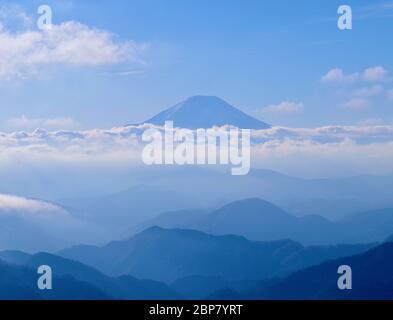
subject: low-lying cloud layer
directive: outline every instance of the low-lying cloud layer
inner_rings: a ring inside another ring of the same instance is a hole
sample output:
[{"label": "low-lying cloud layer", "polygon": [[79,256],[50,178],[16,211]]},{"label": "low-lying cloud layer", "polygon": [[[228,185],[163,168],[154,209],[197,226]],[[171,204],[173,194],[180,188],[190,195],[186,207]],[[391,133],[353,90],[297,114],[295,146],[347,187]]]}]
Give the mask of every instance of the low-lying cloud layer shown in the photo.
[{"label": "low-lying cloud layer", "polygon": [[[330,126],[315,128],[302,128],[274,127],[270,129],[252,131],[252,166],[288,172],[288,168],[299,174],[303,173],[307,174],[308,169],[315,173],[324,173],[327,165],[331,172],[351,172],[355,169],[357,173],[393,173],[393,125],[382,126]],[[142,165],[141,156],[144,145],[141,141],[141,134],[153,126],[147,125],[122,127],[107,130],[99,129],[84,131],[50,131],[39,129],[29,133],[25,132],[0,133],[0,159],[3,164],[13,165],[34,164],[44,167],[48,165],[93,166],[117,167],[115,165],[130,166]],[[298,164],[298,169],[293,168]]]}]

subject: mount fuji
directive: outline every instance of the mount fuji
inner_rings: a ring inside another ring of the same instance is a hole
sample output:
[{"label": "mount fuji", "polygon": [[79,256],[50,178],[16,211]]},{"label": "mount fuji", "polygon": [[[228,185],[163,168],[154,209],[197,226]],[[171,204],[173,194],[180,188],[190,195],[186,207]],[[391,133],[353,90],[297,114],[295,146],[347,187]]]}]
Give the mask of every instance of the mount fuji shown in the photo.
[{"label": "mount fuji", "polygon": [[231,125],[243,129],[266,129],[270,128],[270,125],[248,115],[221,99],[214,96],[194,96],[162,112],[145,122],[151,124],[163,126],[166,121],[173,121],[175,127],[192,129],[205,128],[210,128],[217,126]]}]

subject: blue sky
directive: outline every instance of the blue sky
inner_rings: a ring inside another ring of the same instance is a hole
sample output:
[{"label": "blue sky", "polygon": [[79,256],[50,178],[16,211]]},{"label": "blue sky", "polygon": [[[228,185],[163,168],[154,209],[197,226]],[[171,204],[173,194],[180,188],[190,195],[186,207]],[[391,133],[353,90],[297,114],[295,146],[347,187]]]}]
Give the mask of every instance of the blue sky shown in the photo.
[{"label": "blue sky", "polygon": [[[54,127],[60,125],[84,128],[110,127],[142,121],[192,95],[216,95],[247,112],[275,125],[302,127],[313,127],[327,125],[393,123],[392,46],[393,22],[393,1],[344,1],[353,8],[353,30],[341,31],[337,28],[337,8],[345,2],[331,0],[317,1],[249,1],[220,0],[214,1],[154,0],[89,0],[69,1],[49,0],[44,2],[52,7],[54,24],[59,25],[68,21],[75,21],[92,30],[112,33],[111,41],[121,49],[125,43],[134,43],[136,48],[131,59],[108,59],[92,64],[85,60],[71,63],[65,59],[48,64],[41,63],[20,66],[14,61],[15,67],[0,73],[0,131],[15,130],[44,123]],[[37,17],[36,11],[43,1],[0,1],[3,13],[0,17],[3,27],[1,33],[7,33],[9,40],[29,30],[37,32],[34,22]],[[11,59],[4,46],[0,51],[0,60]],[[334,68],[329,82],[321,79]],[[22,17],[21,12],[32,19],[28,22]]]}]

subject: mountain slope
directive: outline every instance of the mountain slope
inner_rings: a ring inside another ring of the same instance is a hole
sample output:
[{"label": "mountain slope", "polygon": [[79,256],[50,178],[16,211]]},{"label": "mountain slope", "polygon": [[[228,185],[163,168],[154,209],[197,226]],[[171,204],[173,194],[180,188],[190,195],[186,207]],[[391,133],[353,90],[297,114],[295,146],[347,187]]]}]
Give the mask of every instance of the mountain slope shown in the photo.
[{"label": "mountain slope", "polygon": [[118,275],[123,274],[131,274],[139,278],[147,278],[167,282],[171,282],[184,277],[196,275],[207,276],[217,276],[231,280],[257,279],[266,277],[275,271],[277,267],[288,254],[302,249],[301,245],[291,241],[284,241],[269,243],[255,243],[238,236],[228,236],[216,237],[198,231],[174,229],[170,230],[153,227],[125,241],[113,242],[102,248],[85,246],[77,247],[62,251],[61,255],[67,258],[77,260],[90,265],[95,265],[107,273]]},{"label": "mountain slope", "polygon": [[266,129],[271,127],[267,124],[262,122],[244,113],[218,97],[210,96],[194,96],[160,113],[154,117],[144,122],[162,126],[165,124],[165,121],[173,121],[175,127],[194,129],[201,128],[210,128],[214,126],[219,126],[230,125],[244,129]]},{"label": "mountain slope", "polygon": [[[297,272],[290,276],[271,285],[262,285],[249,295],[248,298],[259,299],[367,299],[393,299],[393,275],[391,271],[393,268],[393,243],[386,243],[359,255],[342,258]],[[339,276],[337,273],[338,267],[342,265],[347,265],[351,266],[353,275],[353,290],[348,290],[342,291],[338,289],[337,282]]]},{"label": "mountain slope", "polygon": [[139,229],[154,226],[169,228],[194,229],[215,235],[225,235],[230,234],[239,235],[255,241],[274,241],[282,239],[290,239],[306,245],[334,245],[344,243],[354,244],[359,243],[370,243],[384,241],[393,231],[393,209],[376,210],[363,213],[354,214],[338,222],[333,222],[317,215],[310,215],[299,217],[294,216],[269,202],[256,198],[233,202],[219,209],[210,211],[192,210],[164,213],[141,225]]},{"label": "mountain slope", "polygon": [[106,294],[97,288],[83,281],[79,281],[69,276],[65,277],[53,276],[53,290],[38,290],[37,283],[38,277],[36,270],[23,266],[19,266],[10,264],[0,261],[0,300],[86,300],[104,300],[111,299],[109,295]]},{"label": "mountain slope", "polygon": [[219,209],[207,213],[198,210],[167,213],[158,216],[142,226],[157,226],[171,228],[193,229],[216,235],[225,235],[230,234],[243,236],[250,240],[259,241],[275,241],[283,239],[291,239],[307,245],[312,244],[329,244],[344,243],[347,238],[345,233],[339,233],[334,223],[318,216],[307,216],[298,218],[290,214],[269,202],[259,199],[247,199],[245,200],[233,202]]},{"label": "mountain slope", "polygon": [[97,268],[105,273],[113,275],[130,274],[139,278],[146,278],[171,283],[179,279],[193,276],[214,277],[233,282],[264,279],[281,274],[287,274],[295,270],[348,254],[355,254],[369,249],[373,245],[358,245],[343,247],[339,246],[331,247],[317,247],[305,248],[300,244],[289,240],[272,242],[253,242],[238,236],[213,236],[197,231],[175,229],[171,230],[153,227],[124,241],[113,242],[103,247],[79,246],[64,250],[59,254],[68,259],[72,259]]},{"label": "mountain slope", "polygon": [[[205,216],[205,220],[196,224],[196,229],[209,233],[218,235],[231,234],[241,235],[246,237],[251,240],[260,241],[272,241],[282,239],[291,239],[306,244],[318,244],[325,243],[331,233],[333,225],[330,221],[318,216],[310,216],[301,218],[297,218],[268,202],[260,199],[246,199],[248,200],[234,202]],[[312,230],[318,230],[317,234]]]},{"label": "mountain slope", "polygon": [[26,254],[18,252],[0,252],[0,256],[7,261],[19,261],[19,265],[31,268],[35,270],[42,265],[50,265],[56,276],[67,277],[71,277],[76,280],[85,282],[95,287],[113,297],[118,299],[139,300],[163,299],[168,300],[181,298],[182,297],[165,284],[149,280],[139,280],[130,276],[124,276],[117,278],[112,278],[105,275],[93,268],[78,262],[70,260],[54,255],[46,253],[40,253],[26,257]]},{"label": "mountain slope", "polygon": [[393,233],[393,208],[388,208],[384,209],[372,210],[369,211],[356,213],[349,216],[342,220],[338,223],[342,228],[346,229],[353,234],[353,238],[356,240],[360,240],[364,242],[368,242],[383,241]]}]

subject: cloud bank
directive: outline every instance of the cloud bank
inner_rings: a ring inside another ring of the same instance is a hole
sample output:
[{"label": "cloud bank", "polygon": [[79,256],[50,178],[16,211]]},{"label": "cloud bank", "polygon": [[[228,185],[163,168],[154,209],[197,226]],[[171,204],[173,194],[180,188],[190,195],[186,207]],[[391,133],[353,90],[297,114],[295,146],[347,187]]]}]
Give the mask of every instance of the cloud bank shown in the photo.
[{"label": "cloud bank", "polygon": [[[323,172],[322,168],[329,165],[332,170],[343,171],[357,169],[359,173],[393,173],[393,125],[365,125],[363,126],[329,126],[314,128],[302,128],[274,127],[270,129],[252,131],[252,166],[271,169],[286,172],[286,168],[299,164],[298,171],[304,173],[308,170],[313,170]],[[141,141],[142,132],[154,126],[144,125],[115,128],[106,130],[100,129],[81,131],[66,130],[60,131],[50,131],[39,129],[32,132],[24,132],[0,133],[0,160],[5,165],[13,166],[17,164],[21,167],[34,164],[41,167],[52,166],[67,166],[115,168],[119,166],[132,167],[143,165],[141,158],[144,145]],[[300,171],[300,165],[304,170]],[[219,130],[228,129],[224,127]]]}]

